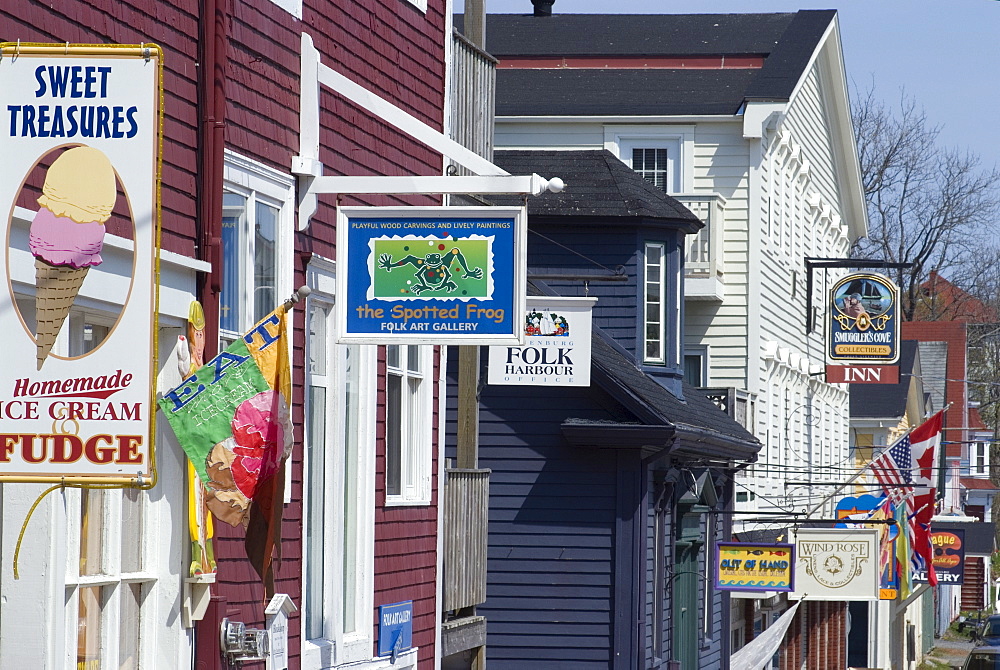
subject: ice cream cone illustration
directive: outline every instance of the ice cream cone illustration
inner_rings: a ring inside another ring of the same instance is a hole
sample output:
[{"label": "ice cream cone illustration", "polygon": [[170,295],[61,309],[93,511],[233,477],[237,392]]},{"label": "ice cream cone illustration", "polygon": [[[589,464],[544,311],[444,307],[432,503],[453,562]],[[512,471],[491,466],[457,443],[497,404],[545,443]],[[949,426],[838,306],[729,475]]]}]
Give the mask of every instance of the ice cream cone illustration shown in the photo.
[{"label": "ice cream cone illustration", "polygon": [[62,153],[48,169],[38,203],[40,207],[30,227],[29,248],[35,258],[36,278],[36,352],[37,370],[41,369],[72,306],[90,267],[100,264],[106,222],[113,210],[117,196],[116,177],[110,161],[101,151],[87,146],[77,146]]}]

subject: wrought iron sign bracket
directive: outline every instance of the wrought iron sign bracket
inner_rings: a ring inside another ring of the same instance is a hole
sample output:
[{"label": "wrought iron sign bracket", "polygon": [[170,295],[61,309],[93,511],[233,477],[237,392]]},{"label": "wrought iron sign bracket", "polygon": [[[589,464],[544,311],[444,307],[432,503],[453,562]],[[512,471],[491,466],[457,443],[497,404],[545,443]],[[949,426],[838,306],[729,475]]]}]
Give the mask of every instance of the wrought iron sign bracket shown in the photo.
[{"label": "wrought iron sign bracket", "polygon": [[906,269],[912,267],[913,263],[899,263],[873,259],[846,259],[805,257],[804,261],[806,270],[806,307],[805,320],[806,334],[811,334],[813,330],[812,309],[813,269],[837,268],[854,269]]}]

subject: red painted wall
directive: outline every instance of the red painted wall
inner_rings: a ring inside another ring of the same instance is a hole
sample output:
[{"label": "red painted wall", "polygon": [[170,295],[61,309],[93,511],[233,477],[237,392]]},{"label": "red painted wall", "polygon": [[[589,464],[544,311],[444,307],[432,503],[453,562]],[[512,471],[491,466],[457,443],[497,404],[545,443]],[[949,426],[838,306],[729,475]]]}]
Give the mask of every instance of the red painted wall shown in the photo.
[{"label": "red painted wall", "polygon": [[[227,10],[228,55],[225,147],[288,174],[292,157],[298,153],[299,43],[302,30],[312,35],[324,62],[440,131],[443,124],[445,68],[445,0],[429,0],[426,15],[404,0],[305,0],[301,22],[268,0],[222,0]],[[165,50],[165,121],[163,151],[163,249],[199,258],[196,180],[198,165],[198,23],[200,2],[191,0],[151,3],[135,0],[60,0],[53,4],[30,0],[0,5],[0,41],[102,43],[155,42]],[[376,485],[375,596],[372,623],[377,633],[377,605],[414,600],[414,645],[420,646],[421,668],[432,661],[434,652],[437,509],[437,454],[434,458],[433,501],[429,507],[384,507],[384,384],[380,382],[377,472]],[[443,167],[440,155],[326,89],[321,93],[321,158],[327,174],[440,175]],[[291,501],[284,509],[282,559],[276,566],[277,588],[300,605],[302,556],[302,446],[305,320],[298,309],[294,314],[294,444]],[[223,614],[257,628],[263,625],[263,590],[243,553],[243,532],[216,523],[219,570],[214,593],[227,599]],[[308,233],[296,233],[295,286],[304,283],[306,262],[312,253],[335,259],[335,202],[324,196]],[[343,204],[441,204],[439,197],[343,197]],[[297,667],[300,621],[296,611],[289,626],[292,667]],[[26,194],[23,207],[36,207]],[[436,444],[438,419],[432,416]],[[439,357],[435,354],[435,387]]]},{"label": "red painted wall", "polygon": [[[53,3],[28,0],[0,4],[0,41],[98,43],[156,43],[164,49],[164,115],[163,178],[162,196],[164,229],[162,245],[164,249],[190,256],[195,252],[195,179],[197,148],[196,71],[198,1],[180,0],[168,3],[129,3],[118,0],[63,0]],[[37,204],[26,193],[17,204],[32,209],[37,208]]]}]

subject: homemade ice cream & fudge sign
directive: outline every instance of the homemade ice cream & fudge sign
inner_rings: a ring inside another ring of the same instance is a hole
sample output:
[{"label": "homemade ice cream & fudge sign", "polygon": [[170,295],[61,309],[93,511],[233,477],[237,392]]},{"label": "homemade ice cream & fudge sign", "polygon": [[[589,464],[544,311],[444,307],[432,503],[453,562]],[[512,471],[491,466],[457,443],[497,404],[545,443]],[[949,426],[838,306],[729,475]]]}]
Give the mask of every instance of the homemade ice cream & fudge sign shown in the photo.
[{"label": "homemade ice cream & fudge sign", "polygon": [[31,44],[0,43],[0,149],[6,178],[0,181],[0,219],[5,227],[0,268],[0,325],[4,333],[4,364],[0,369],[0,480],[35,481],[148,482],[155,471],[152,446],[153,422],[152,388],[156,365],[153,335],[156,327],[159,210],[158,193],[162,115],[161,53],[155,45],[111,45]]}]

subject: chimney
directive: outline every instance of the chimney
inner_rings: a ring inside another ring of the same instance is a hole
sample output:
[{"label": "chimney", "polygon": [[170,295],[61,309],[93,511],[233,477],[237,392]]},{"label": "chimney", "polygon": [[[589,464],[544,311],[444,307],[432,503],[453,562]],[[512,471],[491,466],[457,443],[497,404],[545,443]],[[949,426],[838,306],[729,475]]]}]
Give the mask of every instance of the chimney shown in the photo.
[{"label": "chimney", "polygon": [[534,16],[538,17],[543,16],[551,16],[552,12],[552,6],[555,0],[531,0],[534,7]]}]

